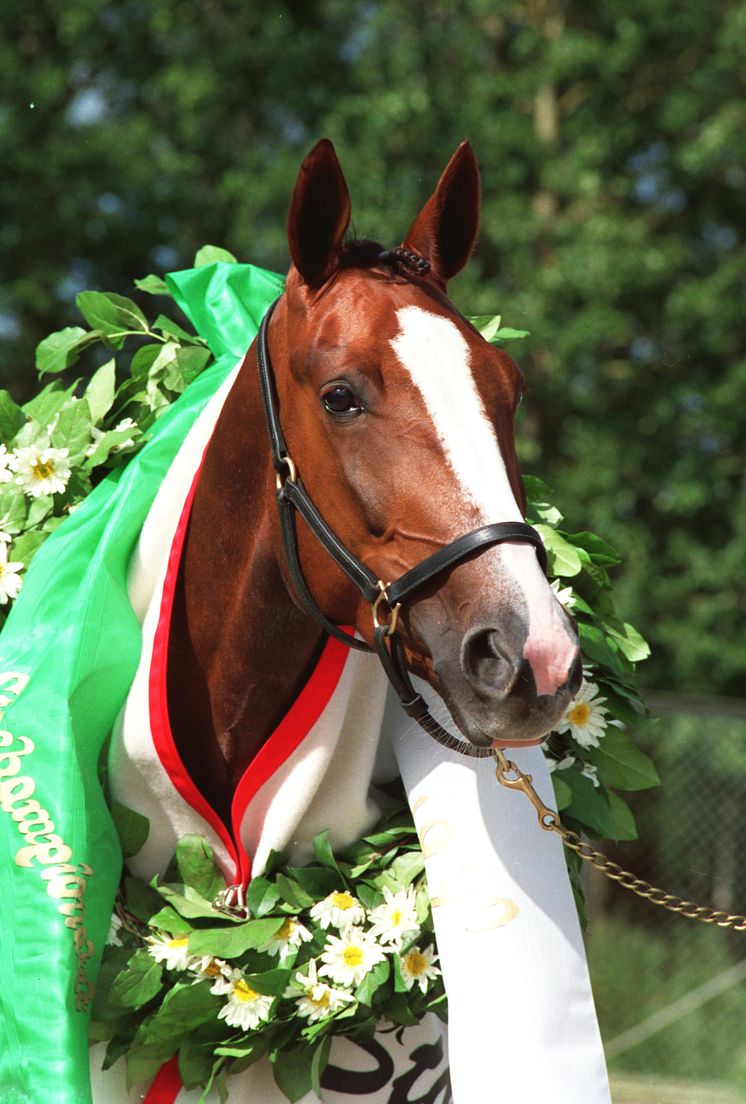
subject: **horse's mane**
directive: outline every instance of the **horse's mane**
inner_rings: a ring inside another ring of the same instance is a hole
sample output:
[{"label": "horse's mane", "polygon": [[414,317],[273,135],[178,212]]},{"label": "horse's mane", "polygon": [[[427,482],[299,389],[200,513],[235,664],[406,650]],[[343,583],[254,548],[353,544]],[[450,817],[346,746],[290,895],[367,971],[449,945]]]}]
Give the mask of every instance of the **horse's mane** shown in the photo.
[{"label": "horse's mane", "polygon": [[375,240],[351,238],[345,241],[340,249],[339,268],[382,268],[387,270],[393,275],[412,274],[424,276],[430,268],[428,262],[417,254],[401,246],[391,250]]}]

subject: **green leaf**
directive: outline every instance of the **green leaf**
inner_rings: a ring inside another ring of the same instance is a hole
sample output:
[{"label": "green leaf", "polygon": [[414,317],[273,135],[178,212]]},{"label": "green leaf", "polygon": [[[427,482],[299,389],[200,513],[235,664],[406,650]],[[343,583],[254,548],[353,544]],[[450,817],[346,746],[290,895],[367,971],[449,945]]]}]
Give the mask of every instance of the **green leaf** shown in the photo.
[{"label": "green leaf", "polygon": [[222,1003],[219,997],[210,993],[210,982],[186,983],[178,984],[168,992],[153,1016],[143,1024],[138,1037],[144,1044],[154,1044],[182,1038],[190,1029],[201,1027],[213,1019],[217,1020],[217,1013]]},{"label": "green leaf", "polygon": [[501,315],[479,315],[469,317],[468,320],[479,332],[486,341],[491,342],[499,330],[501,322]]},{"label": "green leaf", "polygon": [[75,364],[82,350],[102,337],[98,330],[88,331],[80,327],[68,327],[47,336],[38,344],[36,351],[36,368],[39,375],[60,373]]},{"label": "green leaf", "polygon": [[175,338],[180,342],[189,345],[205,345],[204,339],[183,329],[180,325],[167,316],[160,314],[155,320],[152,328],[170,337]]},{"label": "green leaf", "polygon": [[424,869],[424,861],[421,850],[417,849],[399,855],[391,864],[380,878],[381,883],[387,884],[391,887],[402,888],[408,887],[412,882]]},{"label": "green leaf", "polygon": [[[86,459],[83,469],[90,471],[104,464],[115,451],[129,441],[137,442],[142,436],[142,431],[136,426],[125,429],[104,432],[91,453]],[[130,456],[133,450],[129,447],[124,455]]]},{"label": "green leaf", "polygon": [[252,915],[257,918],[261,918],[271,911],[280,899],[280,895],[275,885],[265,878],[260,876],[252,879],[249,886],[246,896],[247,905]]},{"label": "green leaf", "polygon": [[237,958],[249,950],[255,950],[264,945],[280,929],[286,918],[281,916],[256,920],[251,920],[232,927],[195,930],[190,937],[189,950],[196,955],[210,955],[228,959]]},{"label": "green leaf", "polygon": [[637,839],[637,832],[633,813],[625,801],[612,791],[607,791],[612,819],[612,827],[606,837],[610,839],[624,841]]},{"label": "green leaf", "polygon": [[284,993],[292,973],[293,969],[275,969],[257,973],[246,973],[245,978],[250,987],[263,995],[280,996]]},{"label": "green leaf", "polygon": [[110,807],[111,814],[120,840],[124,857],[128,858],[137,854],[145,843],[148,837],[150,825],[148,818],[117,801],[112,801]]},{"label": "green leaf", "polygon": [[617,552],[608,544],[595,534],[587,531],[582,531],[571,534],[565,534],[566,540],[575,546],[586,550],[592,558],[593,562],[602,566],[613,566],[620,563],[621,559]]},{"label": "green leaf", "polygon": [[164,280],[160,277],[154,274],[150,274],[143,278],[134,280],[134,284],[137,289],[152,295],[170,295],[168,287]]},{"label": "green leaf", "polygon": [[642,636],[631,624],[608,618],[598,619],[603,629],[618,645],[621,651],[630,662],[638,662],[647,658],[650,654],[650,647]]},{"label": "green leaf", "polygon": [[0,389],[0,442],[8,444],[12,441],[18,431],[25,422],[24,413],[6,389]]},{"label": "green leaf", "polygon": [[496,332],[491,340],[494,343],[498,344],[503,341],[521,339],[525,338],[530,336],[530,331],[515,329],[509,327],[505,327],[500,329]]},{"label": "green leaf", "polygon": [[217,923],[219,919],[226,923],[231,922],[231,917],[217,913],[210,902],[190,886],[183,886],[178,888],[168,885],[161,885],[156,888],[161,896],[174,907],[179,914],[188,919],[199,918],[208,918]]},{"label": "green leaf", "polygon": [[313,841],[313,846],[314,854],[318,862],[323,866],[333,871],[341,878],[342,875],[328,839],[328,830],[324,830],[315,837]]},{"label": "green leaf", "polygon": [[204,370],[212,355],[209,349],[193,346],[185,347],[178,345],[174,357],[163,376],[163,383],[171,390],[180,393]]},{"label": "green leaf", "polygon": [[28,567],[38,549],[44,542],[46,538],[46,534],[38,530],[28,530],[20,535],[13,543],[13,555],[15,560],[22,562]]},{"label": "green leaf", "polygon": [[187,1038],[179,1049],[178,1060],[178,1070],[185,1089],[198,1088],[207,1082],[214,1063],[213,1046],[191,1038]]},{"label": "green leaf", "polygon": [[655,767],[649,757],[636,747],[625,733],[614,726],[610,726],[606,730],[599,747],[588,749],[587,756],[590,763],[597,767],[599,780],[605,785],[624,790],[635,791],[652,787],[659,783],[659,778]]},{"label": "green leaf", "polygon": [[205,245],[198,250],[195,256],[193,264],[194,267],[201,267],[215,262],[238,263],[236,257],[226,249],[212,245]]},{"label": "green leaf", "polygon": [[142,346],[137,350],[132,358],[130,365],[130,372],[133,379],[144,380],[147,378],[154,363],[160,355],[163,348],[163,344],[148,344]]},{"label": "green leaf", "polygon": [[318,1098],[322,1099],[321,1084],[321,1079],[328,1063],[331,1046],[331,1038],[326,1036],[315,1050],[312,1060],[311,1071],[312,1084],[313,1090]]},{"label": "green leaf", "polygon": [[[163,901],[157,891],[141,880],[126,875],[124,883],[126,907],[131,914],[143,922],[148,922],[163,908]],[[170,927],[163,930],[171,931]]]},{"label": "green leaf", "polygon": [[[25,526],[29,501],[21,488],[15,482],[11,482],[0,485],[0,519],[2,519],[1,529],[13,535],[21,532]],[[14,554],[10,559],[16,559]]]},{"label": "green leaf", "polygon": [[628,665],[625,659],[620,653],[618,647],[614,641],[609,639],[599,628],[578,619],[576,622],[579,634],[582,652],[585,659],[609,668],[620,676],[624,676],[628,670]]},{"label": "green leaf", "polygon": [[135,1045],[126,1053],[127,1077],[126,1081],[128,1093],[136,1086],[151,1081],[158,1072],[166,1059],[171,1057],[171,1053],[165,1052],[162,1046],[149,1046]]},{"label": "green leaf", "polygon": [[110,991],[110,1001],[113,1007],[132,1008],[139,1008],[150,1001],[162,988],[162,967],[145,949],[135,951],[126,968],[115,978]]},{"label": "green leaf", "polygon": [[[71,398],[77,385],[74,384],[65,389],[59,380],[55,380],[42,389],[35,397],[25,404],[22,409],[25,415],[37,423],[41,432],[47,435],[47,427]],[[16,443],[25,445],[35,443],[33,440],[22,440],[20,438]]]},{"label": "green leaf", "polygon": [[146,317],[137,305],[130,299],[112,292],[83,291],[76,296],[76,303],[81,313],[88,323],[103,335],[107,343],[115,348],[121,348],[125,337],[131,333],[148,333],[148,325]]},{"label": "green leaf", "polygon": [[565,577],[573,577],[581,571],[583,562],[577,549],[556,530],[545,524],[538,523],[534,526],[541,536],[546,548],[548,557],[549,571],[553,575]]},{"label": "green leaf", "polygon": [[179,873],[184,884],[193,887],[205,900],[212,901],[225,887],[225,878],[216,863],[212,849],[203,837],[196,835],[186,835],[178,841],[176,851],[176,862]]},{"label": "green leaf", "polygon": [[390,974],[390,961],[386,957],[384,960],[376,964],[365,976],[355,991],[355,996],[360,1004],[371,1005],[376,992],[388,981]]},{"label": "green leaf", "polygon": [[192,925],[169,906],[165,906],[150,916],[149,921],[150,926],[167,932],[171,934],[190,934],[193,930]]},{"label": "green leaf", "polygon": [[45,520],[52,508],[53,504],[53,497],[50,495],[39,495],[32,500],[29,506],[27,518],[27,525],[29,529],[33,529],[40,525],[41,522]]},{"label": "green leaf", "polygon": [[554,793],[557,809],[560,812],[569,806],[572,800],[573,793],[569,786],[561,779],[565,772],[564,770],[559,772],[555,770],[551,776]]},{"label": "green leaf", "polygon": [[272,1057],[272,1066],[275,1082],[281,1091],[292,1104],[300,1100],[314,1089],[314,1077],[313,1068],[314,1056],[317,1046],[307,1046],[290,1050],[280,1050]]},{"label": "green leaf", "polygon": [[290,878],[279,872],[276,877],[276,882],[277,888],[283,900],[292,907],[300,909],[311,907],[314,903],[314,898],[302,888],[296,880]]},{"label": "green leaf", "polygon": [[86,389],[84,395],[89,407],[92,422],[97,425],[112,406],[115,398],[115,360],[112,358],[103,365],[95,372]]},{"label": "green leaf", "polygon": [[532,501],[546,501],[552,498],[553,492],[551,487],[540,478],[532,475],[523,475],[522,478],[527,498]]},{"label": "green leaf", "polygon": [[72,402],[60,411],[55,427],[51,435],[51,444],[57,448],[67,448],[69,453],[68,461],[71,467],[75,466],[84,457],[91,440],[91,415],[86,399],[82,398],[76,402]]},{"label": "green leaf", "polygon": [[[288,873],[299,888],[300,893],[304,893],[311,902],[321,899],[336,890],[341,890],[345,888],[341,875],[325,867],[309,866],[307,867],[288,867]],[[296,896],[299,890],[295,890]],[[309,907],[308,903],[303,907]]]},{"label": "green leaf", "polygon": [[566,810],[568,814],[588,828],[592,834],[600,837],[611,838],[615,826],[607,794],[599,788],[595,788],[591,780],[574,769],[569,769],[562,772],[562,780],[572,792],[572,799]]}]

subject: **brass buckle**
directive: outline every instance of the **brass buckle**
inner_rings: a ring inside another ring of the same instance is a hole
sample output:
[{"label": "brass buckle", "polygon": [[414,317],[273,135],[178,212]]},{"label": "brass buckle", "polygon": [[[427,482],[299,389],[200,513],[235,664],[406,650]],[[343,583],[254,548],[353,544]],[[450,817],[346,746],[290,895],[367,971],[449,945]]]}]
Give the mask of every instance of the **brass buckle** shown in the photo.
[{"label": "brass buckle", "polygon": [[246,920],[249,915],[245,894],[245,888],[241,883],[228,886],[219,892],[212,904],[214,910],[235,919]]},{"label": "brass buckle", "polygon": [[280,458],[281,462],[287,467],[287,473],[284,477],[280,472],[276,473],[276,487],[279,492],[282,488],[286,479],[293,483],[297,482],[297,470],[292,458],[288,455]]},{"label": "brass buckle", "polygon": [[[392,607],[387,596],[386,587],[388,585],[379,579],[377,583],[380,593],[372,604],[372,613],[373,623],[375,628],[386,627],[386,636],[391,636],[396,632],[401,603],[397,603]],[[390,618],[388,624],[379,619],[379,608],[383,600],[389,606]]]}]

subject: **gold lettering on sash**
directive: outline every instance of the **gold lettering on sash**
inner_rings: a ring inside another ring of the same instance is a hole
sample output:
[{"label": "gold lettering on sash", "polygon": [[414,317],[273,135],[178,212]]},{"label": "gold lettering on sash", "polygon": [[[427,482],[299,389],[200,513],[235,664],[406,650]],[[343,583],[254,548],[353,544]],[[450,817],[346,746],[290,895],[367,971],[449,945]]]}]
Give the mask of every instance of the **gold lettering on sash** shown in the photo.
[{"label": "gold lettering on sash", "polygon": [[[35,752],[35,744],[28,736],[16,736],[3,728],[0,732],[0,808],[11,816],[27,843],[16,852],[15,861],[18,866],[30,868],[36,863],[45,868],[39,874],[47,883],[47,895],[61,902],[57,910],[65,919],[65,926],[72,929],[77,966],[74,988],[76,1011],[86,1011],[93,999],[95,987],[87,975],[86,964],[95,955],[95,945],[88,935],[84,895],[93,870],[87,863],[71,864],[73,851],[56,832],[54,821],[34,796],[36,785],[31,775],[18,776],[25,757]],[[0,721],[5,710],[28,684],[29,676],[19,672],[2,672],[0,676]]]}]

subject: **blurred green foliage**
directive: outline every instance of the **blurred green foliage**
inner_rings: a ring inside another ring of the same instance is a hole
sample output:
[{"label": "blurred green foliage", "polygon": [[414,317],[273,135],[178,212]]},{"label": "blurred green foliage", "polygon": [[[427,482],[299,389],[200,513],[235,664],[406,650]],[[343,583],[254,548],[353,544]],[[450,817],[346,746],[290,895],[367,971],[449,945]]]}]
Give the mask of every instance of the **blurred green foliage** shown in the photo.
[{"label": "blurred green foliage", "polygon": [[622,552],[626,568],[616,587],[619,609],[651,638],[654,656],[642,678],[662,687],[741,694],[746,642],[741,628],[746,550],[742,441],[746,438],[743,227],[746,139],[745,3],[735,0],[607,0],[600,5],[554,0],[270,0],[260,5],[234,0],[5,0],[0,45],[5,100],[0,107],[0,271],[0,380],[22,400],[34,389],[33,348],[49,331],[80,323],[73,297],[85,287],[129,291],[133,275],[187,265],[202,241],[222,242],[242,259],[282,270],[287,263],[283,224],[300,157],[321,134],[334,139],[351,186],[356,232],[398,243],[459,140],[471,138],[483,170],[483,229],[474,259],[451,293],[467,313],[502,312],[509,324],[532,332],[520,360],[531,387],[518,432],[525,466],[555,486],[571,528],[600,530]]}]

